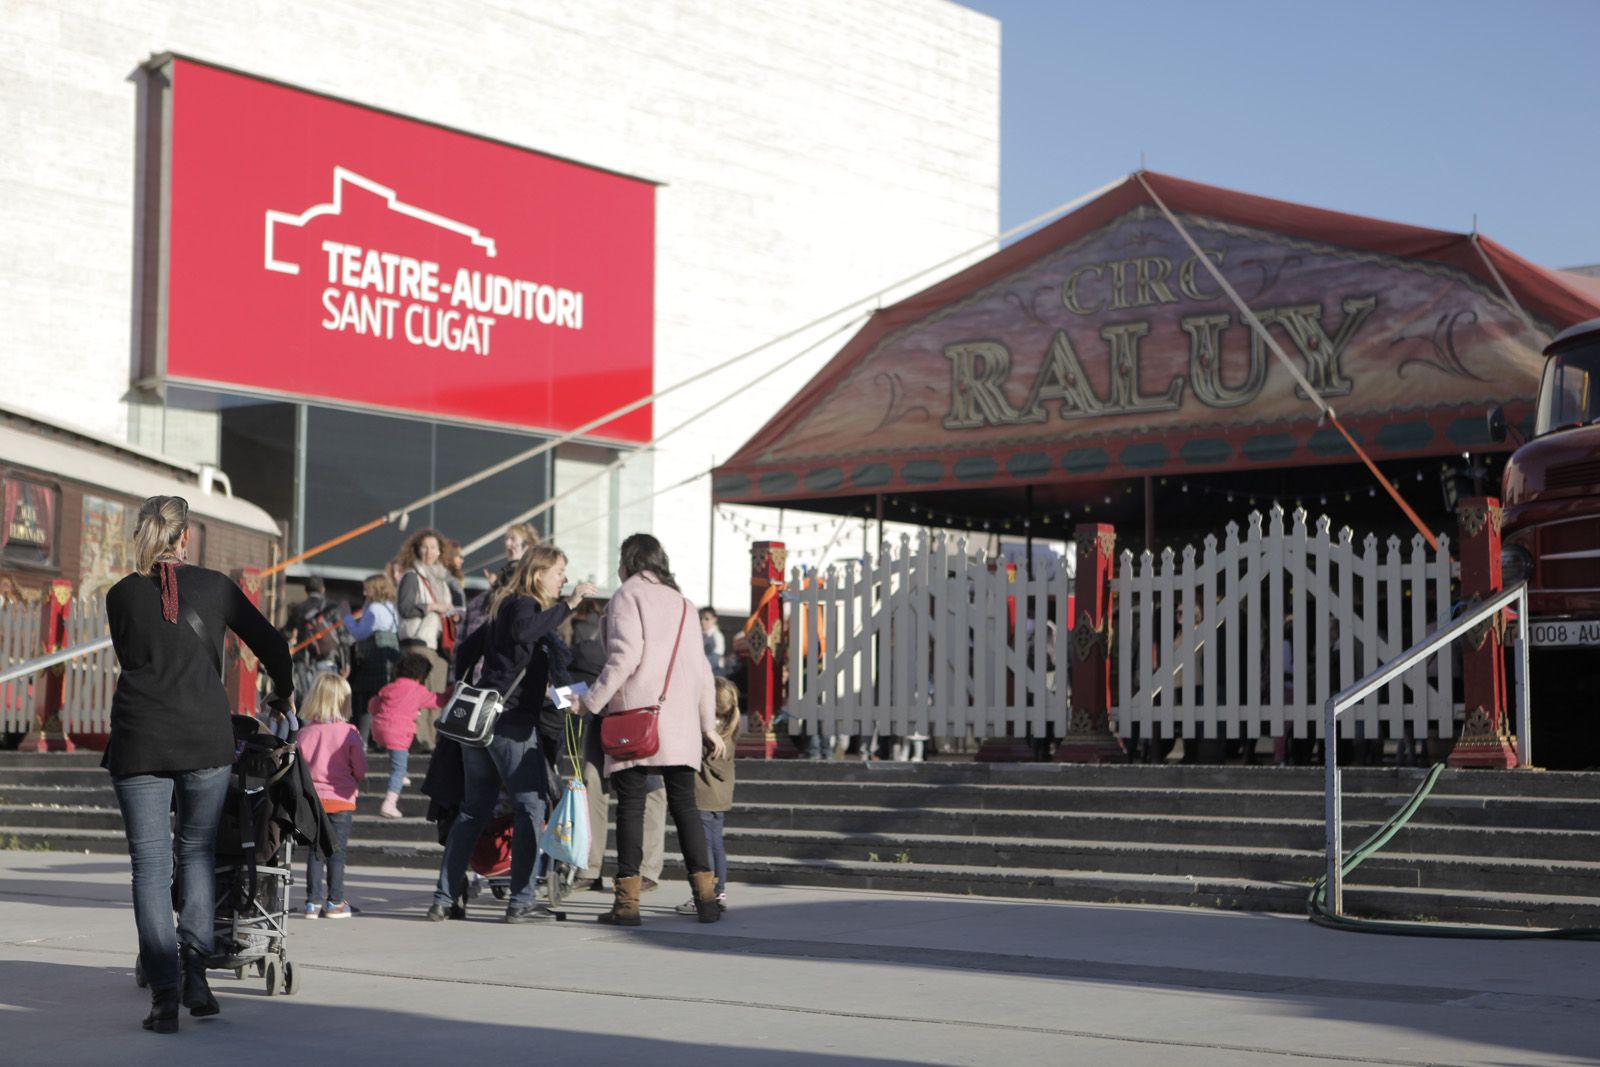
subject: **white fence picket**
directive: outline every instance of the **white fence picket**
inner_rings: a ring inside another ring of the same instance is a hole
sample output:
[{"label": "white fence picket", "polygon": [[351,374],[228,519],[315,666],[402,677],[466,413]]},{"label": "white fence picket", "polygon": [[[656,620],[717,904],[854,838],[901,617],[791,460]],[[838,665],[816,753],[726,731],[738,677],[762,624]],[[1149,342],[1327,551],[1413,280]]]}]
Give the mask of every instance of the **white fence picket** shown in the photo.
[{"label": "white fence picket", "polygon": [[[1181,569],[1164,550],[1159,570],[1148,551],[1137,562],[1125,551],[1113,586],[1123,647],[1118,649],[1116,726],[1123,736],[1252,737],[1264,730],[1275,736],[1317,737],[1326,698],[1393,656],[1449,617],[1449,543],[1431,553],[1418,537],[1407,554],[1397,537],[1380,546],[1374,537],[1365,538],[1359,555],[1348,528],[1335,535],[1326,516],[1313,523],[1298,509],[1288,526],[1280,508],[1250,515],[1243,541],[1231,523],[1220,550],[1212,537],[1197,561],[1193,548],[1183,551]],[[1459,709],[1453,701],[1453,673],[1447,653],[1415,669],[1361,705],[1357,715],[1341,721],[1341,737],[1424,736],[1430,724],[1443,736],[1451,736]],[[1180,628],[1175,620],[1180,606],[1189,625]]]}]

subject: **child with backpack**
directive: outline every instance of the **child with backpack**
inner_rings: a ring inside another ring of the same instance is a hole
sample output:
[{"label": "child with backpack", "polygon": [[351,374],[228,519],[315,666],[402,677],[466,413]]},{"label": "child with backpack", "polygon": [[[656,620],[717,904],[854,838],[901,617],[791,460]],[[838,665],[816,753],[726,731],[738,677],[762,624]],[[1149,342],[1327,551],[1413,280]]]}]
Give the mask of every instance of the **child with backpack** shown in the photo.
[{"label": "child with backpack", "polygon": [[[731,809],[735,775],[734,751],[742,717],[737,686],[727,678],[717,677],[715,681],[715,698],[717,730],[724,743],[724,754],[720,759],[703,755],[695,787],[695,798],[705,830],[709,854],[716,879],[716,900],[720,910],[726,911],[727,862],[724,842],[725,814]],[[698,915],[698,908],[692,899],[674,909],[680,914]]]},{"label": "child with backpack", "polygon": [[302,725],[297,737],[297,747],[334,832],[334,851],[325,863],[318,849],[308,851],[305,918],[349,918],[354,912],[343,894],[347,847],[361,781],[367,771],[365,748],[358,730],[348,719],[352,693],[349,684],[338,674],[325,671],[316,675],[299,713]]},{"label": "child with backpack", "polygon": [[428,658],[415,652],[407,652],[395,664],[395,680],[381,688],[369,703],[372,739],[389,754],[390,776],[380,815],[395,819],[403,817],[397,802],[404,787],[410,781],[406,776],[410,748],[417,734],[419,713],[440,707],[440,697],[425,686],[434,665]]}]

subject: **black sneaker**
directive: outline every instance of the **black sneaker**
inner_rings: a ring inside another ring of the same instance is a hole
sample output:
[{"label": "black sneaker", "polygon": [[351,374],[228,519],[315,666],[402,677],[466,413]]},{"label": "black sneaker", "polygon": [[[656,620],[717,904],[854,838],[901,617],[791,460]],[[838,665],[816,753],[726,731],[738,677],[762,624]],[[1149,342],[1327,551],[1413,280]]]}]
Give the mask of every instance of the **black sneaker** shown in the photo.
[{"label": "black sneaker", "polygon": [[504,922],[518,924],[544,922],[552,921],[555,917],[546,907],[536,904],[521,906],[511,906],[507,908],[504,918]]},{"label": "black sneaker", "polygon": [[465,908],[458,905],[446,906],[435,903],[430,906],[426,915],[426,920],[430,922],[441,922],[447,919],[454,920],[464,920],[466,916]]}]

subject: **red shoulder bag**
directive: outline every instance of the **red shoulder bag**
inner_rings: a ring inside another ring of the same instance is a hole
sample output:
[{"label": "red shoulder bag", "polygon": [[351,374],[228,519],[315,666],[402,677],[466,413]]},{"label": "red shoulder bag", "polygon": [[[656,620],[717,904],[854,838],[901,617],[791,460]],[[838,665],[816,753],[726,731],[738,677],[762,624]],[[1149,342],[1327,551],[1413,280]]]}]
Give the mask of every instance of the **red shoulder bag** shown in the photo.
[{"label": "red shoulder bag", "polygon": [[620,762],[640,760],[655,755],[659,748],[658,721],[661,708],[667,697],[687,614],[688,600],[684,599],[677,635],[660,697],[654,705],[604,714],[601,718],[600,737],[603,750],[606,755]]}]

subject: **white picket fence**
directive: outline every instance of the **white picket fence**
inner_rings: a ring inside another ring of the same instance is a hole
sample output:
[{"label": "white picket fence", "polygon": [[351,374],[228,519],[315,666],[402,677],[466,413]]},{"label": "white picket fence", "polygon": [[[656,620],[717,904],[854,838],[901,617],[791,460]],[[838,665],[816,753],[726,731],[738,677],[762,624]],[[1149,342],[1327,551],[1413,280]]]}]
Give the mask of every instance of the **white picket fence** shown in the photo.
[{"label": "white picket fence", "polygon": [[[114,651],[108,646],[93,653],[75,658],[67,663],[62,718],[69,734],[108,732],[111,701],[120,669]],[[69,646],[84,643],[109,634],[104,596],[75,600],[67,621],[67,642]]]},{"label": "white picket fence", "polygon": [[[108,732],[111,699],[119,667],[110,647],[69,661],[65,666],[62,720],[69,734]],[[38,657],[43,653],[41,637],[43,605],[19,601],[0,605],[0,667],[11,667]],[[35,688],[44,678],[38,673],[0,685],[0,732],[26,732],[35,725]],[[71,646],[108,634],[104,597],[92,597],[73,601],[68,617],[67,644]]]},{"label": "white picket fence", "polygon": [[1063,735],[1067,719],[1068,603],[1072,582],[1071,565],[1062,557],[1036,561],[1032,579],[1023,563],[1011,574],[1003,560],[969,552],[966,542],[920,534],[915,543],[902,535],[897,553],[886,543],[877,560],[853,561],[810,576],[794,570],[784,595],[789,649],[788,712],[821,733],[974,736],[1044,736],[1049,722]]},{"label": "white picket fence", "polygon": [[[1399,538],[1390,537],[1383,552],[1372,535],[1358,548],[1348,527],[1333,538],[1326,516],[1308,531],[1305,511],[1297,510],[1287,531],[1281,507],[1272,509],[1265,531],[1261,513],[1250,514],[1242,541],[1237,523],[1229,523],[1223,544],[1208,536],[1200,553],[1187,546],[1178,560],[1169,548],[1156,560],[1146,551],[1137,562],[1124,551],[1113,584],[1117,615],[1114,649],[1117,682],[1114,720],[1122,737],[1242,737],[1318,735],[1326,699],[1426,635],[1451,612],[1449,541],[1441,536],[1435,553],[1417,535],[1405,553]],[[1423,663],[1340,719],[1340,737],[1425,736],[1430,723],[1446,738],[1454,734],[1453,668],[1449,653]]]},{"label": "white picket fence", "polygon": [[[0,668],[16,666],[39,655],[42,608],[36,603],[12,601],[0,605]],[[0,733],[26,732],[34,723],[34,703],[31,677],[0,683]]]}]

